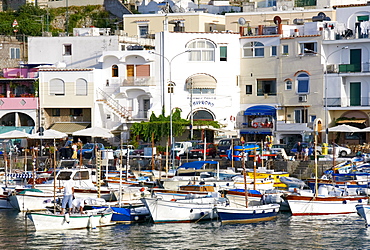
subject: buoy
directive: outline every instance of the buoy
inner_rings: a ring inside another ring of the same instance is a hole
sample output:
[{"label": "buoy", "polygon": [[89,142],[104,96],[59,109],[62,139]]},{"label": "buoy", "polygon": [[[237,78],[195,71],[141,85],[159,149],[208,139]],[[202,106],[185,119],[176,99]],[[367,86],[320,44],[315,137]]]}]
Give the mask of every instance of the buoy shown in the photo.
[{"label": "buoy", "polygon": [[88,228],[95,229],[96,229],[96,225],[94,225],[93,218],[93,217],[91,214],[89,217],[88,224]]}]

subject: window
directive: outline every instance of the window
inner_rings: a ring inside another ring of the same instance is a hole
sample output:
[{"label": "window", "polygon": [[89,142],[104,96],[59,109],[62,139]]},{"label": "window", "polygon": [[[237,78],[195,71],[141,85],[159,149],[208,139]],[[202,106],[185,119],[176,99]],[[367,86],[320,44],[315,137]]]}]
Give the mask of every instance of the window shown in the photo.
[{"label": "window", "polygon": [[220,49],[220,61],[227,61],[227,46],[221,46]]},{"label": "window", "polygon": [[20,59],[20,49],[18,48],[10,48],[10,59]]},{"label": "window", "polygon": [[146,38],[148,34],[148,24],[141,24],[138,26],[139,32],[139,37],[142,38]]},{"label": "window", "polygon": [[118,77],[119,73],[118,72],[118,66],[117,65],[113,65],[112,68],[112,77]]},{"label": "window", "polygon": [[72,45],[70,44],[64,44],[63,47],[63,54],[64,56],[68,56],[72,55]]},{"label": "window", "polygon": [[282,48],[282,54],[285,55],[289,55],[289,46],[287,45],[283,45]]},{"label": "window", "polygon": [[286,80],[285,83],[285,90],[292,90],[292,81],[290,80]]},{"label": "window", "polygon": [[52,116],[55,117],[59,117],[60,115],[60,108],[53,108],[52,111]]},{"label": "window", "polygon": [[252,41],[253,42],[249,42],[245,44],[244,43],[243,50],[243,57],[264,57],[264,44],[260,42]]},{"label": "window", "polygon": [[87,89],[87,85],[88,87],[87,81],[84,79],[80,79],[82,78],[78,79],[77,78],[76,85],[76,95],[85,96],[88,94]]},{"label": "window", "polygon": [[277,56],[277,46],[271,46],[271,56]]},{"label": "window", "polygon": [[294,117],[295,123],[306,123],[307,121],[307,110],[301,109],[298,109],[294,110]]},{"label": "window", "polygon": [[52,79],[49,83],[49,94],[52,95],[64,95],[65,93],[65,84],[63,80],[59,79]]},{"label": "window", "polygon": [[309,42],[305,43],[300,43],[300,53],[303,55],[315,55],[317,52],[317,43],[315,42]]},{"label": "window", "polygon": [[83,109],[81,108],[74,108],[70,109],[70,115],[73,116],[82,116],[83,114]]},{"label": "window", "polygon": [[309,75],[306,73],[300,73],[297,77],[297,93],[300,94],[308,94],[309,92]]},{"label": "window", "polygon": [[246,94],[252,94],[252,85],[246,85]]},{"label": "window", "polygon": [[357,20],[358,22],[369,21],[369,15],[365,15],[361,16],[357,16]]},{"label": "window", "polygon": [[313,122],[314,122],[316,118],[316,115],[310,115],[310,120],[308,121]]},{"label": "window", "polygon": [[215,46],[212,42],[205,40],[198,40],[190,43],[187,48],[190,50],[189,57],[189,61],[214,61],[215,55]]},{"label": "window", "polygon": [[257,82],[257,96],[263,96],[266,94],[270,96],[275,96],[276,94],[276,79],[258,79]]}]

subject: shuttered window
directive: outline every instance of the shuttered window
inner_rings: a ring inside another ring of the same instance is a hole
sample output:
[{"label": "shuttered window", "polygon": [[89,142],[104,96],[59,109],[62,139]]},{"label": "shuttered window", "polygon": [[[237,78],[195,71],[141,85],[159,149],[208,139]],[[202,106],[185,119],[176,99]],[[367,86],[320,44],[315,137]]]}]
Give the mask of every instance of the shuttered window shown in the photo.
[{"label": "shuttered window", "polygon": [[227,47],[225,46],[221,46],[220,49],[220,61],[227,61]]},{"label": "shuttered window", "polygon": [[65,84],[63,80],[59,79],[52,79],[49,84],[49,91],[50,95],[64,95],[65,93]]},{"label": "shuttered window", "polygon": [[88,86],[87,81],[84,79],[80,79],[82,78],[78,79],[77,78],[76,85],[76,95],[85,96],[88,94],[87,88]]},{"label": "shuttered window", "polygon": [[133,77],[134,75],[134,65],[129,65],[125,66],[127,67],[127,77]]},{"label": "shuttered window", "polygon": [[113,65],[112,68],[112,77],[118,77],[119,76],[118,67],[117,65]]},{"label": "shuttered window", "polygon": [[137,65],[136,68],[136,77],[145,77],[150,76],[150,65]]}]

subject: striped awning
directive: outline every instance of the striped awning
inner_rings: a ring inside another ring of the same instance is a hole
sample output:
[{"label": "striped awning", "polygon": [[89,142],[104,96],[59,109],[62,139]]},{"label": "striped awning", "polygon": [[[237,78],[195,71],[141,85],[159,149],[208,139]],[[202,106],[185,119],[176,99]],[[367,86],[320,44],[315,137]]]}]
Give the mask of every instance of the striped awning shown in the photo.
[{"label": "striped awning", "polygon": [[215,78],[209,75],[205,74],[196,74],[198,75],[191,76],[191,77],[187,79],[187,88],[190,89],[192,88],[197,89],[207,88],[210,89],[215,89],[217,84],[217,82]]},{"label": "striped awning", "polygon": [[354,119],[352,120],[342,120],[335,122],[338,124],[342,124],[353,123],[357,123],[361,124],[366,122],[366,120],[364,119]]},{"label": "striped awning", "polygon": [[62,123],[54,123],[50,128],[61,132],[66,133],[70,135],[74,132],[80,130],[87,128],[90,124],[90,123],[64,123],[60,122]]}]

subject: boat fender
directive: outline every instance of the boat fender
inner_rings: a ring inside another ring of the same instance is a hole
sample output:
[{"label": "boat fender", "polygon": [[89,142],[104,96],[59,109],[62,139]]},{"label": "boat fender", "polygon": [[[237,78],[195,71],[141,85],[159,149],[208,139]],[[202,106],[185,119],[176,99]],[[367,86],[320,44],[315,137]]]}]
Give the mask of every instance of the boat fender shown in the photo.
[{"label": "boat fender", "polygon": [[91,214],[89,217],[88,224],[88,228],[96,229],[96,227],[93,222],[93,217]]},{"label": "boat fender", "polygon": [[172,199],[170,200],[176,202],[177,200],[176,199]]},{"label": "boat fender", "polygon": [[191,214],[193,211],[193,209],[191,209],[190,212]]},{"label": "boat fender", "polygon": [[204,212],[201,212],[200,215],[203,216],[204,216]]},{"label": "boat fender", "polygon": [[345,200],[343,200],[343,204],[347,204],[347,201]]},{"label": "boat fender", "polygon": [[358,203],[362,203],[362,199],[360,199],[359,198]]},{"label": "boat fender", "polygon": [[139,220],[139,216],[135,216],[134,219],[136,221],[138,221]]},{"label": "boat fender", "polygon": [[64,219],[68,224],[70,222],[70,218],[69,213],[65,213],[64,218]]},{"label": "boat fender", "polygon": [[100,225],[108,224],[109,223],[108,218],[107,216],[103,215],[102,215],[99,221]]},{"label": "boat fender", "polygon": [[140,192],[144,192],[145,190],[145,188],[141,188],[140,191]]},{"label": "boat fender", "polygon": [[265,212],[265,210],[263,210],[262,213],[263,215]]}]

